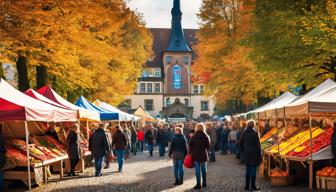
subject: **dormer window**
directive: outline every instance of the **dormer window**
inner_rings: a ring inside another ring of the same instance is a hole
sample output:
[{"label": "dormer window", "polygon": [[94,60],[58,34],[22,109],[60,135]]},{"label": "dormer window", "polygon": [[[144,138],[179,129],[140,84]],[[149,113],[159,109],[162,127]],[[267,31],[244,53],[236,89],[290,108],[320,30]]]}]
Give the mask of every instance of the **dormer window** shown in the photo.
[{"label": "dormer window", "polygon": [[190,62],[189,56],[184,56],[183,58],[184,64],[189,64]]},{"label": "dormer window", "polygon": [[172,56],[166,56],[166,62],[167,64],[171,64],[172,62]]}]

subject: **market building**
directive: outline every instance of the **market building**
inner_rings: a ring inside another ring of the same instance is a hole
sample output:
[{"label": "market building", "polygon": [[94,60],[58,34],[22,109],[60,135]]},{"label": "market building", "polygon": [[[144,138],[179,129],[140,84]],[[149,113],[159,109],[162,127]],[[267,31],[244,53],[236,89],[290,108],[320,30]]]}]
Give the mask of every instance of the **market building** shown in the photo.
[{"label": "market building", "polygon": [[168,119],[187,119],[206,118],[212,116],[214,112],[215,103],[213,99],[204,95],[204,88],[205,78],[199,77],[193,77],[191,67],[194,63],[196,55],[192,48],[197,42],[196,35],[197,29],[182,29],[182,13],[180,7],[180,0],[174,0],[174,4],[171,12],[172,16],[172,23],[171,28],[150,28],[153,38],[153,47],[154,57],[145,64],[141,77],[138,78],[137,87],[133,95],[125,96],[125,102],[130,110],[141,106],[153,116]]}]

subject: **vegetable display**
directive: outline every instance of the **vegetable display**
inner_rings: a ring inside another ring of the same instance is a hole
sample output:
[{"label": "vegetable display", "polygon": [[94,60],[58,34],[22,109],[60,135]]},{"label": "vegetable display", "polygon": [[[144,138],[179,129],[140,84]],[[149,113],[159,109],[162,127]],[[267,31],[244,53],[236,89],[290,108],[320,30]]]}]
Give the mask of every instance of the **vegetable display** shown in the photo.
[{"label": "vegetable display", "polygon": [[317,177],[318,176],[325,177],[331,177],[336,178],[336,168],[334,167],[326,167],[321,170],[316,172]]}]

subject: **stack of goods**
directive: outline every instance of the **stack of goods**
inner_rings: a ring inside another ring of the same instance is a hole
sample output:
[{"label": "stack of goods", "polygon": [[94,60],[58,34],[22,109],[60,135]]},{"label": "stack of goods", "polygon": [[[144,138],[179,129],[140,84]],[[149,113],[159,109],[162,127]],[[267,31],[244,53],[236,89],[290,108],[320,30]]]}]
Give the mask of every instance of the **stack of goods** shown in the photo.
[{"label": "stack of goods", "polygon": [[261,146],[262,150],[266,150],[272,146],[276,144],[277,141],[284,129],[282,129],[278,131],[275,131],[275,133],[271,135],[271,137],[266,140],[262,142],[261,141]]},{"label": "stack of goods", "polygon": [[334,167],[326,167],[321,170],[316,172],[316,175],[322,177],[331,177],[336,178],[336,168]]},{"label": "stack of goods", "polygon": [[[31,161],[33,162],[37,162],[44,161],[50,159],[49,157],[44,154],[41,150],[32,145],[29,146],[30,156],[32,157]],[[27,153],[26,145],[25,141],[18,139],[14,139],[10,141],[11,146],[24,152],[25,153]]]},{"label": "stack of goods", "polygon": [[[271,148],[270,148],[269,152],[272,153],[277,153],[279,149],[280,155],[284,155],[293,150],[297,147],[304,143],[310,139],[310,131],[309,129],[299,133],[285,141],[282,142],[279,146],[275,146]],[[312,138],[314,138],[318,136],[322,133],[323,133],[323,130],[319,128],[313,128],[312,131]]]},{"label": "stack of goods", "polygon": [[280,140],[282,140],[290,137],[294,134],[299,131],[299,128],[295,126],[290,126],[288,127],[281,132],[280,136]]},{"label": "stack of goods", "polygon": [[260,143],[262,143],[269,139],[271,136],[277,133],[277,128],[273,128],[265,134],[261,139],[260,137]]},{"label": "stack of goods", "polygon": [[[314,138],[312,142],[313,144],[313,148],[312,146],[313,151],[312,152],[313,154],[326,147],[330,145],[331,143],[331,139],[333,132],[333,128],[327,128],[324,132],[315,138]],[[310,142],[309,140],[305,142],[298,147],[286,154],[289,156],[300,157],[306,157],[310,155]]]},{"label": "stack of goods", "polygon": [[271,177],[288,177],[289,175],[289,173],[280,169],[281,168],[274,168],[276,169],[272,169],[271,172]]},{"label": "stack of goods", "polygon": [[36,146],[46,154],[49,156],[54,158],[59,156],[66,155],[66,151],[63,149],[66,148],[59,143],[53,138],[49,136],[40,136],[38,137],[32,137],[31,140]]},{"label": "stack of goods", "polygon": [[7,151],[6,156],[7,158],[13,160],[17,163],[25,163],[27,162],[27,158],[26,154],[25,154],[20,150],[16,148],[9,146],[8,148],[7,146]]}]

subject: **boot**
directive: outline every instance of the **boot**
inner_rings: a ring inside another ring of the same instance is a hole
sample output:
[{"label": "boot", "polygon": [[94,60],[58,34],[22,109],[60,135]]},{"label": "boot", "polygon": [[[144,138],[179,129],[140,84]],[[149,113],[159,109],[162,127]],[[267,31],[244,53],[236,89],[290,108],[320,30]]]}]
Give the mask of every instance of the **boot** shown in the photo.
[{"label": "boot", "polygon": [[246,185],[245,186],[245,190],[248,191],[250,190],[250,178],[247,176],[246,175],[245,181]]},{"label": "boot", "polygon": [[201,189],[201,185],[199,184],[198,184],[193,188],[196,190],[197,190]]},{"label": "boot", "polygon": [[178,179],[176,178],[174,185],[175,186],[179,185],[179,183],[180,183]]},{"label": "boot", "polygon": [[251,178],[251,190],[254,191],[259,191],[260,189],[260,188],[256,186],[255,181],[256,183],[256,178],[257,177],[253,176]]},{"label": "boot", "polygon": [[206,178],[203,178],[203,181],[202,188],[206,188],[207,186]]},{"label": "boot", "polygon": [[179,185],[183,185],[183,176],[181,176],[179,181]]}]

